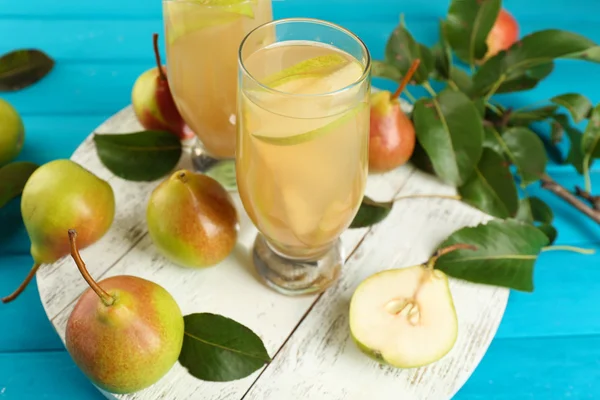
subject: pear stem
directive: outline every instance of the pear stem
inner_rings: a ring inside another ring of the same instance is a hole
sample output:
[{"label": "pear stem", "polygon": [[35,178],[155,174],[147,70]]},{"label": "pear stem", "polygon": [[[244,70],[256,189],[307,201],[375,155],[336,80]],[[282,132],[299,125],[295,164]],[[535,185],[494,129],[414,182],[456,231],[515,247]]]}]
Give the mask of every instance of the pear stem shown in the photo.
[{"label": "pear stem", "polygon": [[412,77],[416,71],[419,66],[420,62],[420,59],[415,59],[417,60],[414,60],[409,69],[403,78],[398,88],[391,98],[392,100],[400,96],[400,95],[404,90],[412,78]]},{"label": "pear stem", "polygon": [[6,304],[16,299],[25,289],[31,281],[35,275],[41,264],[35,263],[29,272],[25,279],[17,289],[11,294],[3,298],[2,297],[2,302]]},{"label": "pear stem", "polygon": [[153,44],[155,56],[156,63],[158,68],[159,75],[161,80],[167,80],[167,78],[162,67],[162,63],[160,55],[159,47],[158,42],[158,34],[154,32],[153,37]]},{"label": "pear stem", "polygon": [[68,232],[71,250],[71,255],[75,262],[81,274],[88,284],[92,289],[99,297],[105,306],[109,306],[114,305],[115,299],[97,284],[86,269],[85,264],[81,258],[79,251],[76,244],[77,233],[74,229],[70,229]]},{"label": "pear stem", "polygon": [[473,245],[459,243],[440,249],[438,249],[428,261],[426,265],[427,268],[432,270],[435,264],[440,257],[451,252],[458,250],[471,250],[476,251],[477,247]]}]

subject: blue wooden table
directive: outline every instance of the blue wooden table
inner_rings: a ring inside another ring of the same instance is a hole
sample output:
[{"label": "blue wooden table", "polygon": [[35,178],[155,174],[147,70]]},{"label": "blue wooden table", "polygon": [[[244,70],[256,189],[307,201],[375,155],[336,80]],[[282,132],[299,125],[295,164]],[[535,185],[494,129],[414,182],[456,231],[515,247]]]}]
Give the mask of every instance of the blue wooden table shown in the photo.
[{"label": "blue wooden table", "polygon": [[[136,76],[153,65],[151,33],[162,32],[161,1],[129,0],[0,0],[0,53],[23,47],[38,47],[51,55],[57,62],[54,71],[42,82],[18,93],[3,95],[23,116],[26,129],[26,144],[19,159],[42,163],[58,158],[67,158],[87,135],[107,118],[130,102],[130,91]],[[545,253],[540,257],[535,274],[536,291],[532,294],[513,292],[501,326],[485,358],[458,395],[457,399],[575,399],[600,398],[600,228],[554,196],[534,185],[529,192],[542,198],[554,209],[560,234],[556,243],[595,248],[599,254],[588,256],[564,252]],[[35,284],[31,286],[16,302],[0,307],[0,399],[98,399],[103,398],[74,365],[43,311]],[[381,58],[386,40],[402,12],[416,39],[429,44],[436,40],[438,18],[445,15],[447,0],[274,0],[275,17],[305,16],[326,19],[344,25],[363,38],[375,58]],[[558,28],[578,32],[600,43],[600,4],[595,0],[506,0],[504,4],[520,22],[522,34],[546,28]],[[20,217],[19,203],[16,199],[0,211],[0,294],[10,293],[30,269],[29,243]],[[523,105],[558,94],[573,91],[585,94],[595,103],[600,102],[600,66],[574,61],[560,61],[550,78],[533,91],[497,98],[507,105]],[[582,184],[582,179],[570,167],[551,165],[548,169],[556,180],[567,187]],[[596,169],[592,175],[593,185],[600,189],[600,173]]]}]

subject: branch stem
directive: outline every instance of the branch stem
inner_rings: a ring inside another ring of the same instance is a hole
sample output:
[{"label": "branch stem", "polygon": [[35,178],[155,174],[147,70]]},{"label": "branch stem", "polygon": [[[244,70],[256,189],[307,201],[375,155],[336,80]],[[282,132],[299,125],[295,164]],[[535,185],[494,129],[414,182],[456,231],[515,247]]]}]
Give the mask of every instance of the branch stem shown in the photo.
[{"label": "branch stem", "polygon": [[562,186],[555,181],[549,176],[546,174],[541,175],[541,184],[542,188],[550,191],[567,202],[568,203],[600,225],[600,212],[593,209],[583,202],[578,198]]},{"label": "branch stem", "polygon": [[158,42],[158,34],[154,32],[153,37],[153,45],[154,49],[155,59],[157,65],[159,76],[161,80],[167,80],[166,74],[165,73],[162,67],[162,63],[160,55],[159,47]]},{"label": "branch stem", "polygon": [[449,195],[429,194],[410,194],[412,195],[399,196],[393,199],[392,202],[405,199],[424,198],[439,198],[444,199],[461,200],[462,198],[461,196],[457,195]]},{"label": "branch stem", "polygon": [[435,98],[437,95],[437,94],[431,86],[429,82],[427,81],[426,81],[421,84],[427,91],[431,96]]},{"label": "branch stem", "polygon": [[115,298],[109,294],[96,283],[87,270],[78,250],[76,242],[77,234],[73,228],[68,231],[71,251],[71,255],[75,262],[81,274],[88,284],[101,300],[106,307],[110,306],[114,304]]},{"label": "branch stem", "polygon": [[405,88],[403,92],[404,95],[411,101],[413,105],[417,102],[417,99],[411,94],[407,88]]},{"label": "branch stem", "polygon": [[569,251],[581,254],[590,255],[596,254],[594,249],[589,249],[581,248],[573,246],[562,245],[558,245],[556,246],[550,246],[542,248],[542,252],[551,251]]},{"label": "branch stem", "polygon": [[495,83],[494,85],[488,93],[484,98],[484,101],[487,102],[499,88],[506,79],[506,76],[503,74]]}]

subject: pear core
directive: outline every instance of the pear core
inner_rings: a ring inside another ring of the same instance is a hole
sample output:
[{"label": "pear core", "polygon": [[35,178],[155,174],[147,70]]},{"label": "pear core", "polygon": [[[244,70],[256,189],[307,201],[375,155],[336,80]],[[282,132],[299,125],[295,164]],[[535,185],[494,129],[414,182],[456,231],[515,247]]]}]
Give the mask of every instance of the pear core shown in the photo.
[{"label": "pear core", "polygon": [[353,338],[361,350],[379,362],[400,368],[413,368],[429,364],[440,359],[450,351],[456,341],[458,328],[457,318],[446,274],[420,265],[406,268],[387,270],[373,275],[360,284],[354,293],[350,305],[350,328]]}]

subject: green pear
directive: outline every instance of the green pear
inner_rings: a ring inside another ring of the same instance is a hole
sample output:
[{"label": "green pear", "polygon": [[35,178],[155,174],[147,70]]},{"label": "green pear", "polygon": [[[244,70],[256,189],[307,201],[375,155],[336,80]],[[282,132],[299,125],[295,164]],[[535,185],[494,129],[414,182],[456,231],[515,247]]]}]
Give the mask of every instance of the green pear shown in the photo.
[{"label": "green pear", "polygon": [[76,243],[77,231],[68,230],[72,248],[71,253],[82,275],[90,287],[78,300],[68,320],[65,340],[67,349],[76,364],[95,385],[106,391],[117,394],[132,393],[143,389],[155,383],[169,371],[178,359],[182,347],[184,332],[184,320],[179,306],[167,290],[155,283],[138,277],[122,275],[108,278],[96,283],[89,274],[79,254]]},{"label": "green pear", "polygon": [[15,109],[7,102],[1,99],[0,100],[0,166],[8,163],[18,156],[22,148],[24,140],[24,126],[21,118]]},{"label": "green pear", "polygon": [[40,264],[52,263],[69,254],[70,250],[69,240],[64,233],[69,229],[78,229],[81,249],[97,241],[107,232],[113,221],[115,212],[115,200],[113,190],[109,184],[78,164],[70,160],[60,159],[42,165],[30,176],[22,192],[21,212],[24,223],[31,242],[31,252],[34,262],[34,266],[20,287],[12,294],[2,299],[4,303],[10,302],[19,296],[33,278]]},{"label": "green pear", "polygon": [[237,212],[229,194],[218,182],[209,176],[179,169],[152,191],[147,207],[147,224],[150,236],[161,253],[177,264],[188,267],[207,267],[217,264],[229,255],[237,241],[238,221]]},{"label": "green pear", "polygon": [[350,307],[350,329],[354,340],[362,351],[379,362],[400,368],[412,368],[422,366],[441,359],[453,346],[456,340],[458,326],[456,314],[446,275],[440,271],[420,265],[412,267],[382,271],[373,275],[360,284],[352,296]]}]

